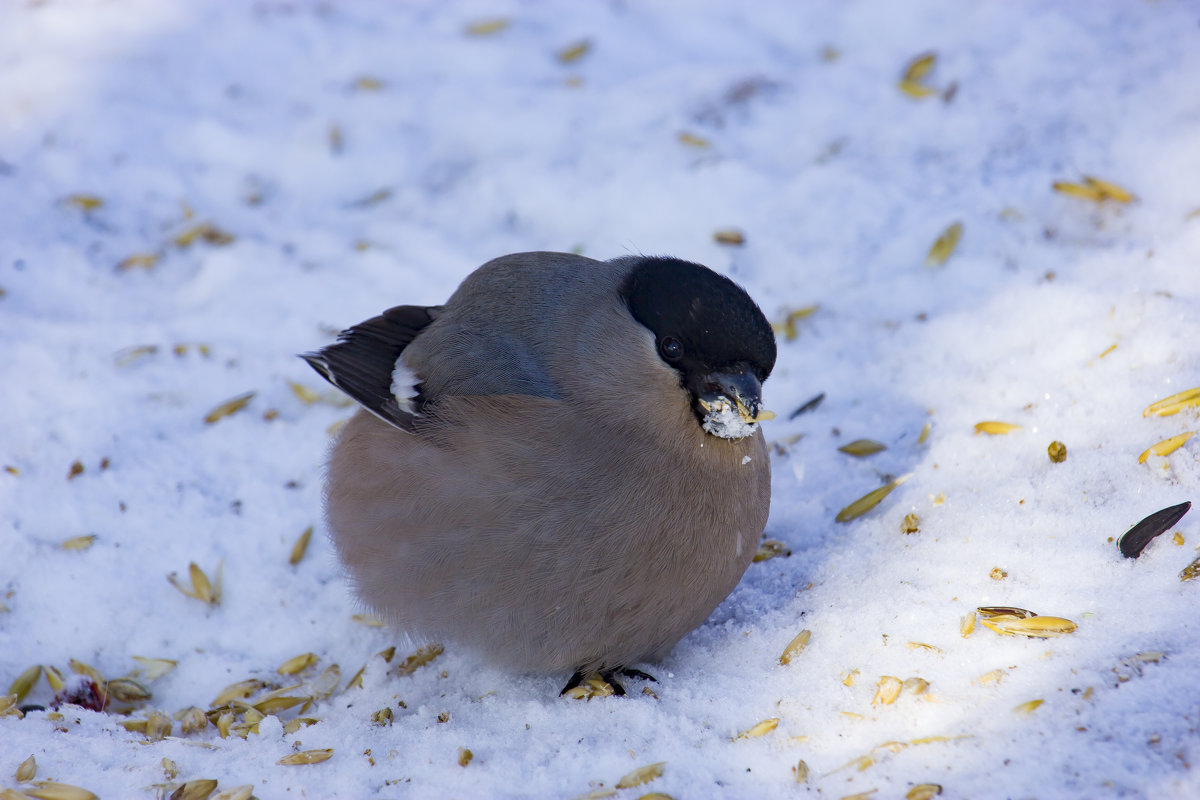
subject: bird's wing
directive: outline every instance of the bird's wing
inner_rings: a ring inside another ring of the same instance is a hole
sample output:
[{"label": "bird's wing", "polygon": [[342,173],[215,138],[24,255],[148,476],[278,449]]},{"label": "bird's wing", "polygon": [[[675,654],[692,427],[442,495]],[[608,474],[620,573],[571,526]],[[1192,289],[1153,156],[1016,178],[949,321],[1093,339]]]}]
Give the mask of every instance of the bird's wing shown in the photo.
[{"label": "bird's wing", "polygon": [[397,381],[407,376],[397,374],[399,356],[405,349],[439,314],[441,307],[397,306],[377,316],[341,332],[336,343],[301,356],[321,375],[383,421],[410,432],[424,400],[418,384],[402,387],[413,390],[411,396],[399,396],[408,392],[397,392]]}]

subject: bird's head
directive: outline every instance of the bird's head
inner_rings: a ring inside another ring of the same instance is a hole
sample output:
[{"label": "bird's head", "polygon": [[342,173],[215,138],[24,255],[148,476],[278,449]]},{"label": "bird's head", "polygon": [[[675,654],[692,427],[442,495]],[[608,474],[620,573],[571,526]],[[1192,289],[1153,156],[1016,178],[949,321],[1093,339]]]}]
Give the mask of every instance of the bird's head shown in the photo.
[{"label": "bird's head", "polygon": [[621,286],[621,294],[634,318],[652,333],[659,358],[679,375],[680,384],[688,393],[699,424],[709,433],[726,439],[741,439],[754,433],[758,423],[775,415],[761,407],[762,384],[773,370],[776,357],[776,344],[770,324],[750,296],[733,281],[701,265],[666,257],[639,258]]}]

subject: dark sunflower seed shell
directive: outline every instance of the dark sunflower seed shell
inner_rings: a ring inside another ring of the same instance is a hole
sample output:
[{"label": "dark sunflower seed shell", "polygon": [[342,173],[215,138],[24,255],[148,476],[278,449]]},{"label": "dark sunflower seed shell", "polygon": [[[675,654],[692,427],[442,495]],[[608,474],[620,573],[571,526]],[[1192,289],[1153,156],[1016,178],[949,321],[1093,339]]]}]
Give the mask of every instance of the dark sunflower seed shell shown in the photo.
[{"label": "dark sunflower seed shell", "polygon": [[1154,512],[1126,531],[1117,541],[1117,546],[1124,557],[1136,559],[1153,539],[1171,528],[1187,513],[1191,506],[1189,501]]}]

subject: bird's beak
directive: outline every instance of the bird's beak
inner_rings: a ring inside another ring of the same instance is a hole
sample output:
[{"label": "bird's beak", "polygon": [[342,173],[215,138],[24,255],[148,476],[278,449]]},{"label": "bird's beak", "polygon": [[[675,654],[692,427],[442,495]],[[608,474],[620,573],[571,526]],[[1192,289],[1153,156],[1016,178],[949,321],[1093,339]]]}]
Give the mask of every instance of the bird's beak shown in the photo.
[{"label": "bird's beak", "polygon": [[[726,438],[740,438],[753,432],[752,424],[775,418],[774,413],[761,407],[761,383],[750,369],[736,366],[707,374],[701,379],[696,396],[697,403],[704,412],[704,427],[710,432]],[[736,420],[743,424],[737,425],[733,417],[736,410]]]}]

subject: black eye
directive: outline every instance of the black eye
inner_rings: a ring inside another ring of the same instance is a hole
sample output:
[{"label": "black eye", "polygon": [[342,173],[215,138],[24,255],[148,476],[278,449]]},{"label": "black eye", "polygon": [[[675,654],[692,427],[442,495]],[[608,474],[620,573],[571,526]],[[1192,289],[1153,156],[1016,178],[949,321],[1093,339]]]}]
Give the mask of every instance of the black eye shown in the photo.
[{"label": "black eye", "polygon": [[677,339],[670,337],[662,339],[659,346],[662,357],[668,361],[677,361],[683,354],[683,348],[681,344]]}]

